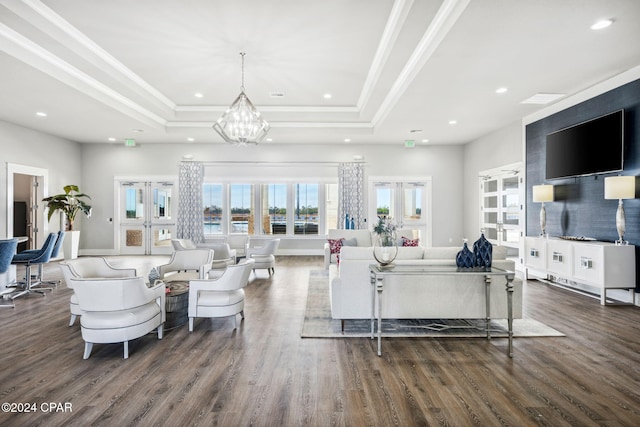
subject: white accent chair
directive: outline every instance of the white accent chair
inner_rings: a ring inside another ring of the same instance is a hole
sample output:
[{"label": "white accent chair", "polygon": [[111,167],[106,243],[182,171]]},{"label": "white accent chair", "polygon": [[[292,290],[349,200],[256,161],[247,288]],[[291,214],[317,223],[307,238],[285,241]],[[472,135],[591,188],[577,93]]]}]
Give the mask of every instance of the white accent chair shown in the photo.
[{"label": "white accent chair", "polygon": [[[58,264],[60,268],[67,287],[73,290],[73,286],[69,280],[73,278],[116,278],[135,277],[137,273],[135,268],[114,268],[104,257],[83,257],[61,262]],[[71,315],[70,319],[69,326],[73,326],[78,315],[82,316],[83,312],[79,306],[77,297],[74,291],[70,298],[69,306]]]},{"label": "white accent chair", "polygon": [[249,245],[249,236],[246,234],[229,234],[225,242],[229,244],[231,250],[236,250],[236,259],[240,257],[246,257],[246,252]]},{"label": "white accent chair", "polygon": [[160,280],[167,281],[188,281],[194,279],[204,279],[207,275],[212,265],[214,255],[214,251],[210,249],[186,249],[173,252],[169,263],[156,267],[157,272]]},{"label": "white accent chair", "polygon": [[94,343],[124,343],[124,360],[129,356],[128,345],[129,341],[143,336],[157,328],[158,339],[162,339],[164,322],[166,317],[165,310],[165,284],[159,282],[151,288],[147,287],[144,277],[130,277],[128,278],[73,278],[69,280],[77,296],[80,309],[84,312],[80,320],[82,336],[85,342],[84,360],[89,358]]},{"label": "white accent chair", "polygon": [[236,251],[230,248],[229,244],[225,242],[212,243],[194,244],[190,239],[172,239],[172,244],[175,251],[198,249],[210,249],[214,251],[214,255],[212,265],[212,269],[223,269],[230,265],[236,264]]},{"label": "white accent chair", "polygon": [[189,303],[188,307],[189,331],[193,332],[194,319],[199,317],[212,318],[233,316],[234,324],[234,330],[237,326],[235,317],[239,313],[244,320],[244,304],[245,294],[243,288],[247,285],[255,260],[247,259],[238,264],[229,266],[224,271],[219,278],[203,280],[190,280],[189,285]]},{"label": "white accent chair", "polygon": [[275,258],[274,254],[278,247],[281,239],[273,239],[268,241],[262,247],[249,247],[246,253],[247,259],[252,259],[256,262],[253,265],[253,270],[260,269],[267,269],[270,277],[275,271]]}]

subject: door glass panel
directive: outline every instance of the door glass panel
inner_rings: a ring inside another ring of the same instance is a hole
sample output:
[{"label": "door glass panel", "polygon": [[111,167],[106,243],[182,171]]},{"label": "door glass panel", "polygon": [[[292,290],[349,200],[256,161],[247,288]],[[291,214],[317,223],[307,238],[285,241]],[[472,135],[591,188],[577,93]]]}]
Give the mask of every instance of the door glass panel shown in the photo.
[{"label": "door glass panel", "polygon": [[296,184],[295,197],[294,233],[295,234],[318,235],[318,217],[319,207],[318,184]]},{"label": "door glass panel", "polygon": [[496,180],[492,180],[490,181],[486,181],[484,185],[484,192],[487,193],[493,193],[497,191],[498,189],[498,183]]},{"label": "door glass panel", "polygon": [[167,228],[157,228],[153,227],[153,247],[168,247],[172,246],[171,241],[172,238],[171,229]]},{"label": "door glass panel", "polygon": [[513,243],[517,243],[519,242],[520,234],[519,230],[505,229],[504,232],[504,237],[506,242]]},{"label": "door glass panel", "polygon": [[484,208],[487,209],[494,209],[498,207],[498,198],[495,196],[492,196],[488,197],[484,197]]},{"label": "door glass panel", "polygon": [[395,218],[394,205],[394,190],[391,188],[387,188],[381,187],[376,189],[376,213],[378,217],[388,217]]},{"label": "door glass panel", "polygon": [[253,236],[254,232],[254,224],[253,185],[249,184],[230,184],[230,211],[231,215],[230,226],[230,232],[235,233],[247,233]]},{"label": "door glass panel", "polygon": [[171,220],[171,187],[167,188],[155,188],[153,191],[153,218],[156,219]]},{"label": "door glass panel", "polygon": [[213,184],[207,183],[203,185],[203,204],[204,210],[203,215],[204,233],[205,235],[222,234],[222,217],[223,207],[222,184]]},{"label": "door glass panel", "polygon": [[287,184],[266,184],[262,186],[262,234],[287,234]]},{"label": "door glass panel", "polygon": [[415,221],[421,219],[422,193],[422,188],[418,187],[413,188],[405,188],[403,193],[404,197],[403,202],[403,221]]},{"label": "door glass panel", "polygon": [[504,178],[502,181],[503,189],[503,191],[512,190],[518,190],[519,186],[519,178],[516,174],[516,176]]},{"label": "door glass panel", "polygon": [[517,208],[519,203],[519,195],[517,194],[506,194],[508,195],[503,195],[502,200],[502,207],[505,208]]},{"label": "door glass panel", "polygon": [[509,212],[503,212],[502,223],[505,225],[518,225],[519,223],[519,213],[514,211],[515,212],[511,212],[507,211]]},{"label": "door glass panel", "polygon": [[125,211],[126,219],[140,220],[144,218],[144,190],[141,188],[130,187],[125,189]]},{"label": "door glass panel", "polygon": [[484,231],[485,235],[487,239],[491,239],[496,240],[498,236],[498,233],[496,228],[485,228]]},{"label": "door glass panel", "polygon": [[497,212],[485,212],[484,215],[484,222],[493,224],[497,223],[497,220],[498,216]]}]

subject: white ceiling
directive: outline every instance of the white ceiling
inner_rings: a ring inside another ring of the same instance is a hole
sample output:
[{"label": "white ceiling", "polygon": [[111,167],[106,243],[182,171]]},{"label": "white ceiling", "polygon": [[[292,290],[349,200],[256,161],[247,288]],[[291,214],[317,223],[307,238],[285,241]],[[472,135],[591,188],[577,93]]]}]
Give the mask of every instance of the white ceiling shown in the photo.
[{"label": "white ceiling", "polygon": [[[143,142],[186,143],[189,137],[200,143],[223,143],[211,126],[241,91],[241,51],[245,53],[245,92],[271,126],[270,143],[343,143],[346,137],[353,143],[400,144],[409,139],[430,144],[464,144],[543,108],[520,103],[538,92],[570,95],[640,65],[640,0],[321,0],[188,0],[0,0],[0,119],[79,142],[122,143],[127,137]],[[614,25],[596,32],[588,27],[602,18],[614,19]],[[499,87],[509,88],[505,94],[495,94]],[[47,117],[36,117],[37,111],[47,112]]]}]

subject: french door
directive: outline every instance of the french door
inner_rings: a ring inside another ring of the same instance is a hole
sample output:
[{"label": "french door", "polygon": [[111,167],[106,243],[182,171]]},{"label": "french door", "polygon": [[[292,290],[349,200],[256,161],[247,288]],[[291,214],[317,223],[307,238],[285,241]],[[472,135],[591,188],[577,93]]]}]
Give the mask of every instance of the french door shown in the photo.
[{"label": "french door", "polygon": [[512,248],[512,252],[518,253],[523,229],[523,179],[520,163],[482,172],[479,178],[480,202],[480,226],[488,240],[494,244]]},{"label": "french door", "polygon": [[144,255],[165,254],[173,252],[171,240],[175,235],[175,223],[177,204],[173,203],[174,181],[145,182],[121,181],[119,188],[120,253],[130,255]]},{"label": "french door", "polygon": [[378,217],[391,217],[400,229],[412,229],[420,231],[421,245],[429,246],[431,242],[430,217],[428,209],[430,207],[431,189],[429,178],[412,179],[398,178],[372,177],[370,188],[370,201],[369,216],[371,222],[370,227],[374,226]]}]

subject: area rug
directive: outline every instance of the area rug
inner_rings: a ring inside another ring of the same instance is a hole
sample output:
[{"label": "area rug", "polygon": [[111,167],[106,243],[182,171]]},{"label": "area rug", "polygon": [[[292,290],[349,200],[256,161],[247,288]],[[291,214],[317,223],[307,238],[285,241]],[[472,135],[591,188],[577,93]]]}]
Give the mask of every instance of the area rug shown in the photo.
[{"label": "area rug", "polygon": [[[328,270],[312,270],[310,274],[306,310],[301,334],[301,338],[336,338],[369,337],[371,325],[369,319],[346,320],[344,334],[341,330],[341,321],[331,318],[329,295],[329,281]],[[383,319],[383,336],[406,337],[436,337],[440,338],[451,337],[457,338],[474,337],[486,337],[486,327],[484,319]],[[524,319],[514,319],[513,327],[514,337],[560,337],[564,334],[538,321],[526,318]],[[490,328],[492,337],[508,337],[507,320],[492,320]]]}]

